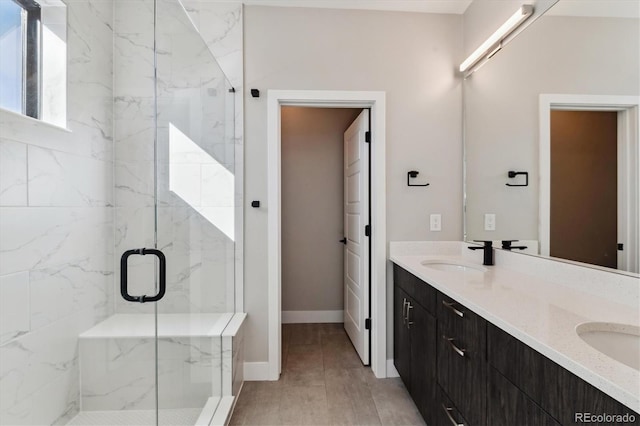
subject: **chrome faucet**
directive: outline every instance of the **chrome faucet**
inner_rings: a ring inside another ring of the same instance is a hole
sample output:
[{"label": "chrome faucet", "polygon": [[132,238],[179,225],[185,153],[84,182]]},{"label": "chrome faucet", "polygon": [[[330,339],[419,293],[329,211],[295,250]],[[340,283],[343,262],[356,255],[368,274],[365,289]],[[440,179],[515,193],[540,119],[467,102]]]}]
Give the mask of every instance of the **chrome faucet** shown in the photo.
[{"label": "chrome faucet", "polygon": [[476,242],[482,242],[484,246],[471,246],[467,249],[474,250],[483,250],[483,265],[489,266],[494,265],[493,252],[492,241],[474,240]]}]

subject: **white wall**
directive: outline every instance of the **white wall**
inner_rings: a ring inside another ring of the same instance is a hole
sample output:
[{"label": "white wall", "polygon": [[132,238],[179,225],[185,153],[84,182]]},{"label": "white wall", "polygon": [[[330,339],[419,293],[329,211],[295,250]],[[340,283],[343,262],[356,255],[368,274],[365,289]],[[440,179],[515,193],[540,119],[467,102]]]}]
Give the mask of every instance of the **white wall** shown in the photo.
[{"label": "white wall", "polygon": [[[465,82],[465,101],[467,173],[467,212],[466,219],[469,239],[523,239],[538,240],[538,224],[539,166],[538,162],[539,128],[539,94],[639,95],[640,91],[640,23],[639,19],[547,16],[543,16]],[[529,171],[529,186],[525,188],[506,188],[508,170]],[[496,232],[483,231],[483,217],[485,213],[496,213]]]},{"label": "white wall", "polygon": [[345,131],[362,110],[358,109],[283,107],[281,121],[282,179],[282,311],[343,311],[343,279],[344,245],[338,241],[344,237],[344,185],[343,136]]},{"label": "white wall", "polygon": [[80,2],[68,2],[67,50],[68,54],[67,130],[0,110],[0,424],[65,424],[79,409],[78,335],[113,312],[113,161],[113,86],[112,82],[113,6],[111,2],[89,0]]},{"label": "white wall", "polygon": [[[266,89],[351,90],[385,91],[387,102],[387,234],[389,240],[456,240],[462,237],[461,84],[454,71],[462,56],[461,16],[411,13],[245,6],[245,191],[247,200],[262,200],[264,208],[246,210],[245,223],[245,308],[248,313],[246,360],[252,362],[267,361],[267,289],[266,282],[267,220]],[[420,176],[432,184],[426,188],[408,188],[405,183],[408,170],[420,170]],[[434,233],[427,230],[430,213],[442,213],[443,231]],[[392,354],[391,319],[388,315],[388,358]],[[261,98],[252,98],[248,92],[252,87],[262,90]],[[388,287],[388,310],[391,311],[391,281]]]}]

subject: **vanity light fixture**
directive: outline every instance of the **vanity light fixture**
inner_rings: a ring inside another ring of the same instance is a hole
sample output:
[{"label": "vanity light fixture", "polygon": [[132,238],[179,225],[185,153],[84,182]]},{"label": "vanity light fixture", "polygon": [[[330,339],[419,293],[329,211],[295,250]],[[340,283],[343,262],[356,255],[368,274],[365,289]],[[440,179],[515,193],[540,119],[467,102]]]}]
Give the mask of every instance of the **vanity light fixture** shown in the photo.
[{"label": "vanity light fixture", "polygon": [[465,72],[469,70],[481,60],[486,57],[490,58],[501,49],[503,40],[508,36],[520,25],[532,15],[534,10],[532,5],[523,5],[499,28],[462,63],[459,68],[460,72]]}]

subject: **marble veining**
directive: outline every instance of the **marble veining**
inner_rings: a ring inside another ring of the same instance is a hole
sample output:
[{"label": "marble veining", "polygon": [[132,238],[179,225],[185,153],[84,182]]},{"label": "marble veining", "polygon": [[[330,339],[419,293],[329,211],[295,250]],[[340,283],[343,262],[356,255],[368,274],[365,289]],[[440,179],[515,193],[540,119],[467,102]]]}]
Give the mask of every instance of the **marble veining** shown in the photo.
[{"label": "marble veining", "polygon": [[[119,255],[126,248],[152,246],[154,197],[153,172],[153,77],[151,1],[145,0],[119,1],[84,0],[67,2],[67,116],[56,126],[1,111],[0,170],[0,287],[2,306],[0,318],[0,424],[41,424],[64,423],[80,409],[82,349],[78,353],[78,335],[114,315],[114,311],[143,313],[152,308],[123,303],[118,295]],[[242,173],[242,96],[229,94],[213,56],[218,56],[233,85],[242,93],[242,6],[201,1],[193,7],[207,32],[203,42],[185,17],[175,17],[176,2],[161,2],[163,26],[160,32],[159,129],[159,245],[172,259],[168,278],[172,288],[159,308],[161,313],[233,311],[234,302],[234,272],[241,259],[235,248],[241,247],[242,176],[227,179],[227,174]],[[235,218],[227,227],[236,228],[237,244],[170,190],[168,124],[176,124],[217,163],[204,169],[204,184],[222,179],[236,189],[222,199],[204,191],[201,195],[210,208],[228,209]],[[170,337],[160,344],[170,356],[159,361],[161,382],[185,398],[169,393],[163,404],[204,404],[204,394],[212,394],[211,382],[220,383],[222,350],[210,342]],[[149,380],[134,373],[117,375],[105,386],[85,381],[88,404],[110,402],[129,409],[149,403],[153,397]],[[137,348],[111,337],[103,342],[115,356],[109,361],[113,366],[145,352],[144,337]],[[140,264],[132,272],[142,284],[145,266]],[[49,112],[62,118],[62,110]],[[124,393],[112,392],[121,386]]]},{"label": "marble veining", "polygon": [[29,332],[31,328],[30,323],[30,304],[29,296],[30,288],[29,271],[24,271],[13,274],[0,276],[0,312],[2,312],[2,321],[0,321],[0,346],[6,342],[23,335]]},{"label": "marble veining", "polygon": [[111,171],[111,163],[35,147],[29,147],[28,156],[29,206],[112,206],[112,189],[113,181]]},{"label": "marble veining", "polygon": [[113,312],[113,140],[112,7],[109,2],[87,0],[79,2],[67,2],[67,84],[66,111],[55,109],[46,110],[50,117],[55,116],[57,125],[1,111],[0,170],[0,289],[2,304],[0,311],[0,415],[1,424],[64,424],[78,412],[80,406],[79,393],[78,335]]},{"label": "marble veining", "polygon": [[[241,97],[228,94],[223,75],[214,58],[221,48],[242,53],[240,6],[203,2],[188,8],[191,16],[187,15],[177,1],[161,1],[158,5],[158,128],[157,153],[158,165],[154,166],[154,136],[153,65],[152,2],[146,0],[116,1],[114,24],[115,160],[116,254],[129,248],[153,245],[153,229],[149,228],[156,202],[158,206],[158,245],[171,260],[167,272],[167,294],[157,308],[163,313],[194,312],[227,312],[233,309],[234,245],[235,217],[239,206],[234,189],[219,191],[237,185],[233,170],[236,166],[235,127],[228,124],[237,114],[234,100]],[[222,34],[210,38],[196,32],[193,12],[199,18],[201,12],[227,23]],[[131,304],[116,299],[116,311],[123,313],[150,313],[150,307]],[[134,268],[130,273],[139,290],[143,290],[148,269]],[[177,149],[170,137],[171,129],[178,129],[189,149]],[[235,71],[236,81],[242,81],[240,66]],[[158,179],[156,194],[153,176],[156,171]],[[113,269],[119,274],[117,261]],[[214,184],[216,191],[208,190]]]},{"label": "marble veining", "polygon": [[21,143],[0,139],[0,206],[25,206],[27,202],[27,146]]}]

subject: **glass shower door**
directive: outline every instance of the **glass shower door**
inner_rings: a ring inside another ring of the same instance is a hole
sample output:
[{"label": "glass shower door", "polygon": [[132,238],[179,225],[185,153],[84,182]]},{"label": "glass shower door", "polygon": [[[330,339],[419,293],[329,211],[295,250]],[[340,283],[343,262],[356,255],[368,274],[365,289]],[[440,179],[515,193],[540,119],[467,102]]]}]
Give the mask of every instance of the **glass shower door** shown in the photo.
[{"label": "glass shower door", "polygon": [[222,369],[222,331],[231,318],[234,308],[235,194],[234,181],[234,91],[196,27],[201,16],[192,8],[188,13],[179,0],[157,0],[156,48],[157,138],[157,245],[167,256],[167,293],[157,304],[158,318],[158,403],[160,424],[193,424],[195,415],[209,416],[213,414],[223,392]]},{"label": "glass shower door", "polygon": [[114,25],[115,161],[115,254],[125,257],[118,272],[125,280],[121,293],[115,300],[115,313],[127,321],[132,334],[141,334],[130,341],[120,360],[132,374],[123,396],[127,410],[152,410],[155,415],[151,424],[194,424],[199,419],[208,421],[223,393],[222,331],[231,318],[235,303],[235,262],[234,91],[194,24],[200,18],[195,10],[188,13],[179,0],[116,0]]},{"label": "glass shower door", "polygon": [[[158,304],[166,294],[167,286],[166,273],[172,261],[158,242],[158,181],[157,152],[158,138],[155,69],[157,50],[155,35],[157,30],[156,7],[154,0],[114,0],[113,84],[114,132],[114,251],[115,289],[113,297],[114,315],[108,320],[113,332],[94,358],[103,357],[104,361],[100,403],[90,409],[111,412],[124,424],[154,425],[158,423],[158,331],[157,320]],[[82,382],[91,371],[83,369]]]}]

